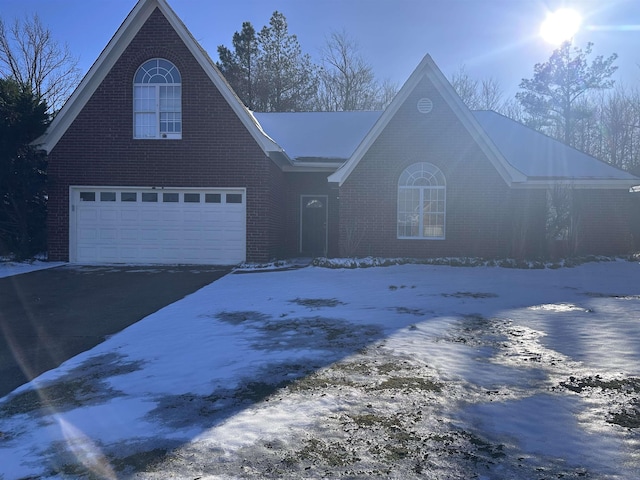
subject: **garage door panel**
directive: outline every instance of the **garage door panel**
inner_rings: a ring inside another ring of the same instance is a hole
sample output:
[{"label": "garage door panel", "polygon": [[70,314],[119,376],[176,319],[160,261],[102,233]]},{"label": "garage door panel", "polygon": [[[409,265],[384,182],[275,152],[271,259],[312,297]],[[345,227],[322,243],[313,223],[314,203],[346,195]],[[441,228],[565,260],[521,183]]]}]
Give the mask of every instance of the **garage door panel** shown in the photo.
[{"label": "garage door panel", "polygon": [[183,232],[182,239],[188,241],[192,241],[190,240],[196,241],[199,243],[203,238],[202,231],[198,229],[190,229],[186,228]]},{"label": "garage door panel", "polygon": [[155,246],[157,247],[140,248],[136,255],[138,259],[139,258],[147,261],[152,262],[160,257],[161,251],[160,247]]},{"label": "garage door panel", "polygon": [[140,211],[134,208],[126,207],[118,210],[120,220],[124,222],[138,222],[140,218]]},{"label": "garage door panel", "polygon": [[78,249],[78,255],[82,257],[97,257],[98,251],[98,247],[79,246]]},{"label": "garage door panel", "polygon": [[140,234],[139,239],[146,244],[150,242],[154,243],[160,241],[162,237],[162,229],[155,227],[144,227],[144,226],[140,228]]},{"label": "garage door panel", "polygon": [[163,223],[170,223],[174,224],[177,222],[181,222],[183,221],[181,213],[183,213],[178,209],[172,206],[168,206],[170,207],[163,208],[159,216],[159,220]]},{"label": "garage door panel", "polygon": [[238,212],[244,210],[244,203],[225,203],[224,206],[225,206],[224,211],[229,211],[233,212],[234,211]]},{"label": "garage door panel", "polygon": [[211,211],[206,211],[202,213],[201,217],[201,221],[204,223],[209,224],[213,224],[220,221],[221,217],[221,216],[219,212]]},{"label": "garage door panel", "polygon": [[202,213],[200,209],[196,210],[187,208],[183,211],[183,216],[185,224],[186,223],[198,223],[202,222]]},{"label": "garage door panel", "polygon": [[108,262],[115,261],[119,256],[119,249],[114,245],[101,245],[98,249],[98,255],[103,261]]},{"label": "garage door panel", "polygon": [[221,222],[230,223],[240,223],[239,218],[238,220],[239,213],[237,212],[225,212],[220,214],[220,220]]},{"label": "garage door panel", "polygon": [[100,239],[103,240],[113,241],[118,240],[118,229],[114,228],[101,228],[99,234],[100,232]]},{"label": "garage door panel", "polygon": [[134,228],[128,228],[124,227],[119,229],[120,235],[120,240],[125,241],[129,240],[130,241],[136,240],[139,236],[140,235],[139,230],[140,229]]},{"label": "garage door panel", "polygon": [[215,230],[211,230],[213,231],[207,231],[203,232],[204,238],[206,240],[211,241],[209,242],[214,242],[218,241],[222,239],[222,232]]},{"label": "garage door panel", "polygon": [[101,222],[112,222],[116,221],[118,216],[118,212],[117,209],[110,207],[112,208],[100,208],[99,211],[99,217]]},{"label": "garage door panel", "polygon": [[[98,187],[88,188],[72,189],[72,197],[75,201],[75,220],[71,235],[75,253],[74,261],[89,263],[181,263],[204,264],[234,264],[245,260],[246,232],[245,192],[220,189],[209,189],[184,191],[168,189],[161,195],[155,195],[150,189],[102,188]],[[179,201],[163,202],[165,192],[166,198]],[[224,203],[229,199],[243,203]],[[148,201],[155,197],[158,201]],[[216,200],[209,202],[204,199]]]},{"label": "garage door panel", "polygon": [[162,222],[163,220],[162,211],[141,211],[140,216],[139,223],[146,225],[152,224],[154,225]]},{"label": "garage door panel", "polygon": [[164,246],[160,248],[160,254],[161,258],[169,263],[179,263],[182,259],[182,255],[181,248],[177,246],[173,247],[168,246]]},{"label": "garage door panel", "polygon": [[161,240],[172,241],[180,241],[182,233],[181,230],[177,229],[170,229],[166,228],[168,229],[163,229],[158,233],[159,237]]},{"label": "garage door panel", "polygon": [[96,221],[98,218],[98,209],[90,207],[84,207],[84,204],[83,207],[78,209],[78,221]]},{"label": "garage door panel", "polygon": [[181,252],[186,260],[195,260],[199,259],[202,254],[202,250],[200,249],[185,249]]},{"label": "garage door panel", "polygon": [[98,239],[99,237],[99,230],[96,228],[92,228],[87,227],[80,229],[78,232],[78,236],[79,240],[84,241],[94,241]]}]

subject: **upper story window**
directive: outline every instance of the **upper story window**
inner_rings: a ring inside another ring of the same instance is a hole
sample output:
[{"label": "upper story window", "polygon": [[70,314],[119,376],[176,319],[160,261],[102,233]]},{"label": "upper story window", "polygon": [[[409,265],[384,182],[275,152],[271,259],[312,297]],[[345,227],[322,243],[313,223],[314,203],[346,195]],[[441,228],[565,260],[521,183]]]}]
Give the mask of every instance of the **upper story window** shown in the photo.
[{"label": "upper story window", "polygon": [[439,168],[430,163],[422,162],[413,164],[403,171],[399,178],[398,187],[397,238],[445,239],[446,189],[445,177]]},{"label": "upper story window", "polygon": [[157,58],[145,62],[137,71],[134,78],[134,93],[133,97],[134,121],[134,139],[180,139],[182,131],[181,108],[181,76],[175,65],[164,59]]}]

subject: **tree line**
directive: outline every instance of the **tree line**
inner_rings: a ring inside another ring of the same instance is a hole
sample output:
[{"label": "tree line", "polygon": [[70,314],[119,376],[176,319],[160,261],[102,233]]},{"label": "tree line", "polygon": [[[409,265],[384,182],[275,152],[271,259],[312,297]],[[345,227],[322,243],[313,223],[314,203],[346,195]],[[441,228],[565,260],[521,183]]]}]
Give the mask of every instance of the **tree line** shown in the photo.
[{"label": "tree line", "polygon": [[[616,85],[612,77],[616,71],[616,54],[592,57],[593,43],[588,43],[584,49],[565,42],[553,52],[548,60],[534,65],[532,78],[523,78],[514,98],[506,99],[498,81],[492,78],[480,80],[471,78],[463,67],[449,78],[451,84],[470,109],[491,109],[619,168],[640,174],[640,89]],[[240,98],[251,111],[324,111],[383,110],[397,93],[397,86],[387,80],[380,82],[375,76],[372,68],[360,54],[357,42],[344,31],[331,33],[322,49],[319,64],[314,64],[309,54],[304,54],[296,36],[289,33],[285,16],[276,10],[267,24],[258,33],[250,22],[243,22],[241,30],[233,35],[231,49],[221,44],[218,48],[219,59],[217,66]]]},{"label": "tree line", "polygon": [[331,33],[322,50],[319,64],[313,63],[310,55],[303,52],[296,35],[289,33],[286,17],[281,12],[275,11],[267,24],[258,33],[250,22],[244,22],[240,31],[233,34],[231,48],[224,45],[218,46],[218,68],[239,97],[250,110],[264,112],[377,110],[384,109],[397,93],[397,86],[388,80],[380,82],[375,76],[371,66],[360,53],[357,42],[344,31]]},{"label": "tree line", "polygon": [[[46,249],[45,223],[47,194],[46,157],[30,144],[41,135],[81,79],[77,60],[66,45],[60,45],[36,15],[15,21],[10,27],[0,19],[0,255],[11,253],[25,258]],[[499,82],[492,78],[480,80],[471,78],[463,67],[449,78],[451,84],[469,108],[494,110],[617,167],[640,174],[640,89],[615,84],[612,77],[616,70],[616,55],[592,57],[592,43],[583,49],[566,42],[555,50],[547,61],[534,65],[533,77],[521,80],[519,93],[506,100]],[[217,66],[240,99],[251,110],[264,112],[383,110],[397,93],[397,86],[390,81],[377,79],[371,66],[361,54],[357,42],[344,31],[334,32],[328,36],[316,63],[302,49],[295,34],[290,34],[285,16],[276,10],[265,27],[257,31],[250,22],[244,22],[231,39],[231,47],[219,45]],[[565,215],[556,201],[557,217]],[[557,198],[566,197],[566,192],[559,192]]]},{"label": "tree line", "polygon": [[515,120],[616,167],[640,175],[640,90],[636,87],[627,87],[616,83],[612,77],[617,70],[615,53],[605,57],[601,55],[592,58],[593,43],[588,43],[584,49],[566,41],[553,52],[546,62],[535,64],[532,77],[522,80],[514,98],[505,99],[500,83],[492,78],[477,80],[470,77],[463,67],[451,76],[451,84],[469,108],[479,110],[493,110]]}]

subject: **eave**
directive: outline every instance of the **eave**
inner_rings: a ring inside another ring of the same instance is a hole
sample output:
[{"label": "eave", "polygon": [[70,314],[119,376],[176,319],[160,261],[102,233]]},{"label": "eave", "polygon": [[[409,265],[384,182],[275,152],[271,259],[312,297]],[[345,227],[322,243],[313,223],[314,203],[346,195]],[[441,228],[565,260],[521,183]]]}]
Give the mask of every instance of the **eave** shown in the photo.
[{"label": "eave", "polygon": [[557,187],[566,187],[576,189],[590,189],[629,190],[638,185],[638,180],[628,179],[591,179],[553,178],[541,178],[531,177],[525,182],[512,185],[514,188],[523,189],[545,189]]}]

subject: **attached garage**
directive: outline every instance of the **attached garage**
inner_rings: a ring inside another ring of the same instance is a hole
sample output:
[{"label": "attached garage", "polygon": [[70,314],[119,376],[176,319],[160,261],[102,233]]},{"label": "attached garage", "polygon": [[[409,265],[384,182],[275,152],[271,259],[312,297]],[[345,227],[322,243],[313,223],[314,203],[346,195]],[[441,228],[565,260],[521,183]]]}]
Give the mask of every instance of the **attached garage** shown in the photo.
[{"label": "attached garage", "polygon": [[240,263],[246,259],[246,189],[211,188],[203,189],[109,187],[88,187],[72,186],[70,190],[70,262],[95,264],[116,263],[145,264],[199,264],[228,265]]}]

